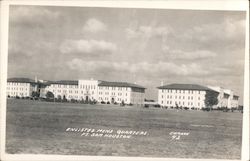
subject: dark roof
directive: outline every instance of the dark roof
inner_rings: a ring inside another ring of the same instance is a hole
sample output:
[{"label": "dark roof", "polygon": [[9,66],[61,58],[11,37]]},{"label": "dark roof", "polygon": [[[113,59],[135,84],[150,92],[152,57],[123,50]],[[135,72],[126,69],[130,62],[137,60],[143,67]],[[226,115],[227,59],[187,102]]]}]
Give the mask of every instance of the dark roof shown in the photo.
[{"label": "dark roof", "polygon": [[70,85],[78,85],[78,81],[76,80],[60,80],[58,81],[50,81],[46,82],[47,85],[54,84]]},{"label": "dark roof", "polygon": [[8,77],[7,82],[11,82],[24,83],[36,83],[35,80],[28,78],[9,78]]},{"label": "dark roof", "polygon": [[114,82],[102,81],[97,85],[100,86],[104,86],[119,87],[129,87],[134,88],[147,89],[144,87],[136,84],[125,82]]},{"label": "dark roof", "polygon": [[207,90],[211,91],[215,91],[207,87],[195,84],[168,84],[170,85],[166,85],[162,86],[156,88],[161,89],[173,89],[188,90],[196,90],[209,91]]}]

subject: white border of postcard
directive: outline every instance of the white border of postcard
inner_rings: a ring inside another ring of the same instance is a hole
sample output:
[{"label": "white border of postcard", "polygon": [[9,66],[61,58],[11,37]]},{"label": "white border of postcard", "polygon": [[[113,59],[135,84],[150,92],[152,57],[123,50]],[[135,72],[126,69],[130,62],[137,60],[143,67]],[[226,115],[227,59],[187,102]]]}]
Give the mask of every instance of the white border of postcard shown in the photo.
[{"label": "white border of postcard", "polygon": [[12,5],[36,5],[59,6],[75,6],[104,7],[127,8],[144,8],[167,9],[184,9],[207,10],[221,10],[242,11],[246,11],[246,25],[245,48],[245,62],[244,85],[244,100],[243,104],[244,108],[243,118],[242,139],[242,143],[241,160],[249,160],[249,114],[250,116],[249,107],[249,4],[248,0],[198,0],[184,0],[152,1],[145,1],[141,0],[135,1],[95,1],[97,0],[89,1],[74,1],[60,0],[62,1],[52,0],[51,1],[45,0],[4,0],[0,1],[1,7],[1,27],[1,42],[0,46],[1,52],[0,63],[1,75],[0,88],[1,92],[0,94],[1,98],[0,103],[1,111],[1,127],[0,131],[1,137],[0,144],[1,142],[1,153],[0,160],[90,160],[94,161],[99,160],[119,160],[123,161],[128,160],[143,160],[148,161],[153,159],[158,161],[167,160],[212,160],[210,159],[188,159],[166,158],[154,158],[132,157],[113,157],[91,156],[61,155],[31,155],[15,154],[13,155],[5,153],[5,134],[6,112],[6,91],[8,46],[8,28],[9,6]]}]

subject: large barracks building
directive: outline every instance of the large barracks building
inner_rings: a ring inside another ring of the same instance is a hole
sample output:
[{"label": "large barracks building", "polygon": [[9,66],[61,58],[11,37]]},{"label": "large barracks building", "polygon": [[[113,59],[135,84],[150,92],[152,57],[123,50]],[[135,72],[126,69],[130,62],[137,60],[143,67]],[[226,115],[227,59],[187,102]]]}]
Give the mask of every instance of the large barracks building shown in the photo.
[{"label": "large barracks building", "polygon": [[186,107],[190,109],[192,108],[199,109],[205,108],[205,96],[208,91],[212,91],[218,94],[217,100],[218,98],[218,104],[213,108],[221,108],[226,107],[231,109],[232,108],[238,108],[239,96],[235,95],[232,90],[224,89],[222,87],[204,86],[199,85],[195,84],[167,84],[169,85],[165,85],[158,87],[158,104],[159,104],[164,107]]},{"label": "large barracks building", "polygon": [[15,96],[23,97],[31,97],[33,92],[38,92],[40,97],[46,98],[47,91],[53,93],[55,98],[64,98],[68,100],[88,100],[100,102],[111,103],[121,103],[137,105],[143,105],[145,97],[145,88],[137,84],[125,82],[114,82],[95,80],[70,80],[52,81],[34,80],[26,78],[9,78],[7,84],[7,97],[17,97]]}]

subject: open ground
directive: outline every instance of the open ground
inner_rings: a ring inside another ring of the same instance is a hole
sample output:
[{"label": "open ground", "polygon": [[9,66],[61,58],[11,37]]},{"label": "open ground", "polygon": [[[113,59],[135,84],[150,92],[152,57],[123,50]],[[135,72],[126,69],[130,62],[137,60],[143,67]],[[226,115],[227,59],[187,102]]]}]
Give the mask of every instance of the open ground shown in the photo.
[{"label": "open ground", "polygon": [[[7,102],[6,145],[6,152],[12,154],[53,154],[76,155],[120,156],[162,157],[177,158],[205,158],[228,159],[240,159],[241,149],[242,113],[238,112],[228,112],[214,111],[210,112],[186,110],[181,111],[166,109],[156,109],[128,106],[122,107],[118,105],[96,105],[44,102],[38,101],[9,99]],[[96,130],[113,130],[112,134],[116,134],[117,130],[128,131],[142,131],[147,133],[142,135],[130,135],[130,138],[118,138],[90,136],[92,135],[85,136],[80,132],[70,132],[66,130],[72,128]]]}]

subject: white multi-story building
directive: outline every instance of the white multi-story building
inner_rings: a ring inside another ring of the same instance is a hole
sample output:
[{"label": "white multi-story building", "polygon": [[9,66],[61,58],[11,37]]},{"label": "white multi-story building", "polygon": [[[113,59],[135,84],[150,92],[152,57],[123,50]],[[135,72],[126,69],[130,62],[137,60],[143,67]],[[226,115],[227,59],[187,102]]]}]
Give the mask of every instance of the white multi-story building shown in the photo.
[{"label": "white multi-story building", "polygon": [[70,80],[61,80],[59,81],[49,81],[45,83],[45,90],[44,88],[43,93],[40,94],[40,96],[45,98],[48,91],[53,93],[55,98],[68,99],[66,100],[75,99],[79,99],[78,86],[78,81]]},{"label": "white multi-story building", "polygon": [[30,97],[32,96],[32,92],[36,92],[38,88],[38,83],[34,80],[27,78],[9,78],[7,81],[7,97]]},{"label": "white multi-story building", "polygon": [[[203,86],[194,84],[168,84],[170,85],[166,85],[158,87],[158,102],[161,106],[172,107],[186,107],[190,109],[191,108],[196,108],[201,109],[205,107],[205,102],[204,104],[205,96],[207,91],[213,91],[213,90]],[[215,91],[213,92],[215,92],[218,93]]]},{"label": "white multi-story building", "polygon": [[102,102],[119,103],[131,104],[138,105],[142,105],[144,104],[145,94],[145,88],[136,84],[129,83],[125,82],[113,82],[101,81],[98,85],[98,93],[99,95],[98,102]]},{"label": "white multi-story building", "polygon": [[239,102],[238,103],[239,97],[240,96],[234,95],[234,94],[232,90],[223,89],[222,87],[210,86],[204,86],[193,84],[171,84],[167,85],[158,87],[158,102],[161,106],[174,107],[181,107],[196,108],[200,109],[205,108],[205,96],[207,91],[212,91],[217,93],[218,95],[217,100],[218,98],[218,104],[212,107],[215,108],[225,108],[225,107],[230,109],[233,108],[238,108]]},{"label": "white multi-story building", "polygon": [[129,83],[125,82],[113,82],[93,80],[76,80],[74,81],[63,80],[59,81],[48,81],[46,84],[45,90],[42,91],[45,91],[41,95],[42,97],[46,97],[46,93],[48,92],[52,92],[53,93],[55,98],[64,98],[68,100],[74,99],[77,100],[88,100],[100,102],[111,103],[122,103],[128,104],[143,105],[143,104],[145,97],[145,88],[136,84]]},{"label": "white multi-story building", "polygon": [[53,93],[55,98],[58,98],[70,100],[72,99],[79,100],[93,100],[91,101],[97,100],[98,96],[97,89],[98,91],[98,81],[96,80],[61,80],[59,81],[48,81],[46,84],[46,85],[43,95],[42,93],[42,97],[46,97],[46,93],[48,92],[52,92]]}]

